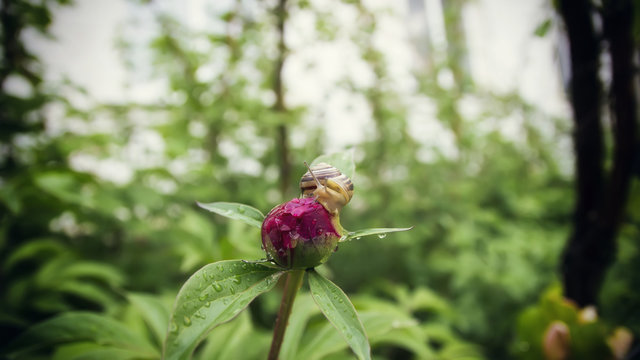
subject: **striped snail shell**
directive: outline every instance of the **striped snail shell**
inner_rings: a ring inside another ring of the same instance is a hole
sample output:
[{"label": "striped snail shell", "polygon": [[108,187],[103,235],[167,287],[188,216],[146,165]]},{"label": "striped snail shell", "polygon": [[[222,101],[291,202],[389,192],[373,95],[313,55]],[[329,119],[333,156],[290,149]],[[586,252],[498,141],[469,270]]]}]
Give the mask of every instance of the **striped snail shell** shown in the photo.
[{"label": "striped snail shell", "polygon": [[342,173],[336,168],[326,163],[319,163],[309,168],[307,172],[302,177],[300,181],[300,188],[302,193],[301,197],[314,197],[318,202],[324,206],[326,210],[335,215],[350,201],[353,195],[354,187],[351,179]]}]

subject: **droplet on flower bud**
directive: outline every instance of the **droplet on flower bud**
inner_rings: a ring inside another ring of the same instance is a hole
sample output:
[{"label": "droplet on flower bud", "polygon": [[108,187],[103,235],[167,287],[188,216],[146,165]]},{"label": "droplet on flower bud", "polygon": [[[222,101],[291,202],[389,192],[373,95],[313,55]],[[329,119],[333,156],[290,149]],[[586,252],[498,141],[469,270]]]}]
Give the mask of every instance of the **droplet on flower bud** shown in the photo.
[{"label": "droplet on flower bud", "polygon": [[312,198],[297,198],[273,208],[266,217],[262,225],[262,244],[269,258],[285,268],[300,269],[315,267],[325,262],[333,252],[341,236],[341,232],[338,217],[328,212],[322,205]]}]

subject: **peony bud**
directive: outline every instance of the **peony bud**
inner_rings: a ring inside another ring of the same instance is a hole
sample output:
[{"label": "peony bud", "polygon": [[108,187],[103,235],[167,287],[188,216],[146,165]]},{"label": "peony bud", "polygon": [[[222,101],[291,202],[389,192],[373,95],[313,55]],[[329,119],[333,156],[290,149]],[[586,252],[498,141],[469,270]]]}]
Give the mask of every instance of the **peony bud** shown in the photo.
[{"label": "peony bud", "polygon": [[313,198],[296,198],[286,203],[279,205],[270,211],[263,222],[261,230],[263,247],[270,259],[274,261],[281,266],[292,269],[304,269],[317,266],[325,262],[330,256],[336,247],[341,235],[342,230],[337,215],[332,215],[319,203]]},{"label": "peony bud", "polygon": [[633,335],[630,330],[624,327],[617,327],[612,335],[608,337],[607,342],[611,349],[616,360],[625,358],[629,351],[633,342]]},{"label": "peony bud", "polygon": [[570,345],[571,339],[569,327],[563,321],[554,321],[549,326],[545,332],[543,339],[543,348],[546,360],[564,360],[568,358],[570,353]]}]

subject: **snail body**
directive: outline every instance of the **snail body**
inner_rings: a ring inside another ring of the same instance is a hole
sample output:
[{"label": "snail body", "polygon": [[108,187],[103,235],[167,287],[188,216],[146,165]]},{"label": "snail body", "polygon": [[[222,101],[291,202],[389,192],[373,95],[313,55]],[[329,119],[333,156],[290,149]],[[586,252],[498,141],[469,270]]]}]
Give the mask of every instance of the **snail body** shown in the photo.
[{"label": "snail body", "polygon": [[326,209],[330,214],[337,215],[342,208],[350,201],[353,195],[354,187],[350,178],[343,174],[336,168],[326,163],[319,163],[311,167],[308,167],[308,171],[302,177],[300,181],[301,197],[303,198],[312,197]]}]

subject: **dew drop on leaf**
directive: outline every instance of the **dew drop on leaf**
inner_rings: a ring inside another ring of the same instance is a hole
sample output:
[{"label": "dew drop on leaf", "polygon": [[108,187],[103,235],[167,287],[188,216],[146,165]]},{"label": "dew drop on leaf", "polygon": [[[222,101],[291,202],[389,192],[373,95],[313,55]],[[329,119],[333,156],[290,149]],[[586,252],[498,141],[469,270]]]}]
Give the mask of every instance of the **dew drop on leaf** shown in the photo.
[{"label": "dew drop on leaf", "polygon": [[222,284],[221,286],[218,282],[213,282],[212,285],[215,291],[219,292],[223,290]]},{"label": "dew drop on leaf", "polygon": [[200,301],[204,301],[208,296],[208,294],[206,293],[204,293],[200,295],[199,298]]},{"label": "dew drop on leaf", "polygon": [[202,319],[205,319],[206,317],[206,315],[199,311],[194,314],[194,317]]},{"label": "dew drop on leaf", "polygon": [[172,333],[173,333],[177,332],[178,328],[177,323],[176,325],[175,321],[172,321],[170,325],[169,331]]},{"label": "dew drop on leaf", "polygon": [[184,325],[186,326],[190,326],[191,324],[191,320],[188,316],[184,316],[183,321]]},{"label": "dew drop on leaf", "polygon": [[240,277],[236,276],[234,277],[233,277],[232,281],[236,284],[240,284],[241,282],[241,281]]},{"label": "dew drop on leaf", "polygon": [[208,301],[203,305],[207,308],[209,308],[211,304],[211,303],[212,302]]},{"label": "dew drop on leaf", "polygon": [[382,239],[386,237],[388,235],[385,233],[380,234],[376,235],[378,236],[378,238]]}]

